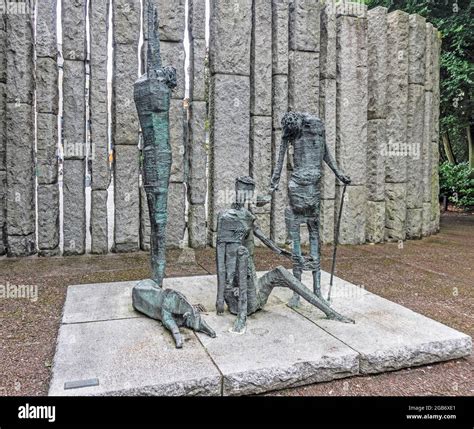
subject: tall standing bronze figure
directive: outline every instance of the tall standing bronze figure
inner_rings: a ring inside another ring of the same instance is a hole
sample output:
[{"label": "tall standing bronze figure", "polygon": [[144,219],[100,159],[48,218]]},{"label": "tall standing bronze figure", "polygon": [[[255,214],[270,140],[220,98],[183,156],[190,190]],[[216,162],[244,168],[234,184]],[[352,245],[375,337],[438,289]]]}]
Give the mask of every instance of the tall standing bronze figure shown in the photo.
[{"label": "tall standing bronze figure", "polygon": [[[304,264],[302,259],[300,225],[306,224],[309,232],[310,246],[310,251],[315,261],[313,272],[313,291],[319,298],[323,299],[321,292],[320,243],[319,225],[320,221],[320,211],[322,166],[323,160],[343,184],[350,184],[350,178],[342,173],[327,148],[324,124],[319,118],[307,113],[289,112],[282,119],[283,134],[277,163],[271,180],[270,191],[273,192],[277,190],[281,175],[282,167],[290,144],[293,145],[293,157],[294,167],[288,183],[289,204],[285,212],[286,225],[293,245],[293,273],[296,278],[301,279]],[[296,306],[299,302],[299,295],[295,293],[289,305]]]},{"label": "tall standing bronze figure", "polygon": [[157,8],[148,0],[148,45],[146,73],[138,79],[134,86],[134,98],[142,131],[144,144],[143,153],[143,178],[148,204],[151,229],[151,262],[152,278],[139,283],[133,288],[132,297],[134,308],[152,318],[160,320],[167,329],[171,331],[177,347],[182,347],[183,342],[179,329],[181,325],[191,329],[204,332],[213,337],[215,333],[202,319],[198,309],[191,305],[183,294],[171,289],[163,289],[166,264],[166,229],[168,218],[167,206],[172,157],[169,132],[169,113],[171,92],[176,86],[176,70],[172,67],[162,67],[161,61],[158,17]]}]

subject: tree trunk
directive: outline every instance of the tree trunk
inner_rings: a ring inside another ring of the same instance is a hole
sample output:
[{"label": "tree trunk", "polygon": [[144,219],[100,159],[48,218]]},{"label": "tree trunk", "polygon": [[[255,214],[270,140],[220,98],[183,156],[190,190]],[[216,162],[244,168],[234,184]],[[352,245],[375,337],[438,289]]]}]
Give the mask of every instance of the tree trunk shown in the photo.
[{"label": "tree trunk", "polygon": [[474,141],[473,141],[471,125],[469,124],[468,123],[466,130],[467,133],[468,147],[469,166],[472,171],[470,177],[474,179]]},{"label": "tree trunk", "polygon": [[446,131],[442,136],[443,144],[445,152],[447,158],[449,163],[455,165],[457,164],[456,161],[452,148],[448,133]]}]

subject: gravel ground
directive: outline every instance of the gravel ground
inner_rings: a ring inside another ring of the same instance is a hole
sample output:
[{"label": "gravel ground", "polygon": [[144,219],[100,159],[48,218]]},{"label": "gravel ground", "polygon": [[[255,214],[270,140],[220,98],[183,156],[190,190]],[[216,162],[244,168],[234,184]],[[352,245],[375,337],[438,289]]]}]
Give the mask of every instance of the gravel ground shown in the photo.
[{"label": "gravel ground", "polygon": [[[35,301],[23,299],[0,299],[0,395],[46,395],[67,286],[73,284],[136,280],[148,277],[149,271],[147,253],[117,255],[45,258],[0,258],[0,285],[37,285],[39,297]],[[448,213],[443,215],[441,233],[426,239],[405,242],[402,247],[395,243],[381,245],[341,246],[338,255],[337,275],[353,283],[365,286],[369,290],[474,337],[474,263],[474,215]],[[469,358],[377,375],[351,378],[270,393],[276,395],[308,396],[313,395],[404,395],[474,395],[473,356]],[[213,248],[196,251],[195,259],[183,256],[178,249],[168,252],[168,276],[200,275],[215,272]],[[257,270],[267,270],[279,264],[288,266],[287,260],[277,257],[267,250],[257,249]],[[330,270],[332,247],[324,247],[323,252],[322,269]]]}]

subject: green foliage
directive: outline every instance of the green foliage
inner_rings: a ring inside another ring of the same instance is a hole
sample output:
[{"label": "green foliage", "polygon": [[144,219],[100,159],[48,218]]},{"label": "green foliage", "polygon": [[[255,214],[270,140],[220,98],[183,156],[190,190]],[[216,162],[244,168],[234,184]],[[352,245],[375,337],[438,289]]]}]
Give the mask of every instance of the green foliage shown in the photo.
[{"label": "green foliage", "polygon": [[474,180],[470,176],[474,170],[470,169],[468,163],[462,163],[457,165],[453,165],[445,161],[440,167],[440,193],[447,196],[450,202],[459,207],[467,207],[474,206]]},{"label": "green foliage", "polygon": [[441,71],[441,119],[440,123],[442,132],[449,132],[454,152],[462,155],[462,159],[467,159],[466,142],[466,126],[474,120],[473,92],[474,72],[473,58],[474,52],[474,20],[472,16],[472,11],[474,3],[470,0],[364,0],[369,8],[380,6],[387,7],[390,12],[394,10],[402,10],[410,14],[416,13],[424,17],[438,29],[442,38],[442,48],[440,61]]}]

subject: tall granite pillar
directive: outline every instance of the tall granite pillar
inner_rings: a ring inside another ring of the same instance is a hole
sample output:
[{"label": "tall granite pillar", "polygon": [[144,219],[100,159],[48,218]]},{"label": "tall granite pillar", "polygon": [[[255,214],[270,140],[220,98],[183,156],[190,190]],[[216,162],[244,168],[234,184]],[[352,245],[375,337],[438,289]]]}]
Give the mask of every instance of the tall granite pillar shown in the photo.
[{"label": "tall granite pillar", "polygon": [[[347,188],[343,211],[342,212],[339,241],[344,244],[359,244],[365,242],[367,189],[366,187],[367,173],[366,163],[367,159],[367,28],[366,7],[361,4],[343,4],[337,13],[337,139],[336,146],[337,160],[339,167],[343,172],[351,177],[352,183]],[[336,183],[336,212],[338,212],[343,188],[340,183]]]},{"label": "tall granite pillar", "polygon": [[385,177],[384,150],[387,146],[386,123],[387,57],[387,8],[378,7],[368,11],[368,100],[367,113],[368,117],[367,126],[367,205],[366,240],[373,243],[383,242],[385,235]]},{"label": "tall granite pillar", "polygon": [[210,172],[209,223],[210,231],[208,239],[210,244],[214,244],[217,227],[217,213],[228,206],[234,201],[235,177],[249,174],[250,98],[250,73],[252,14],[252,0],[211,0],[210,45],[210,71],[211,75],[210,92]]},{"label": "tall granite pillar", "polygon": [[190,3],[189,28],[191,43],[191,51],[190,72],[191,78],[189,115],[188,154],[188,174],[187,178],[188,186],[188,199],[189,203],[188,220],[189,244],[192,248],[206,247],[207,241],[206,200],[207,186],[207,160],[208,156],[206,123],[207,119],[207,75],[206,62],[207,54],[205,29],[206,25],[205,0],[192,0]]},{"label": "tall granite pillar", "polygon": [[6,188],[6,218],[7,252],[9,256],[27,256],[36,253],[35,178],[34,147],[34,116],[33,103],[34,81],[34,47],[32,21],[33,17],[33,1],[24,1],[15,12],[7,14],[6,19],[7,54],[6,77],[6,140],[5,144]]},{"label": "tall granite pillar", "polygon": [[441,38],[437,29],[433,28],[432,32],[433,36],[433,64],[434,68],[433,77],[433,121],[432,148],[431,181],[431,191],[432,189],[431,204],[432,209],[431,218],[431,233],[435,233],[439,231],[440,221],[439,193],[440,189],[439,184],[439,145],[440,123],[440,65],[441,43]]},{"label": "tall granite pillar", "polygon": [[407,132],[407,201],[406,230],[407,238],[420,238],[422,234],[423,200],[423,169],[422,148],[424,139],[425,79],[426,25],[426,20],[417,14],[409,15],[409,42],[408,91]]},{"label": "tall granite pillar", "polygon": [[47,0],[38,4],[38,9],[36,23],[36,101],[37,123],[37,152],[36,157],[37,169],[38,238],[38,244],[39,254],[45,256],[57,255],[59,251],[59,198],[58,175],[58,111],[59,95],[58,90],[57,39],[56,22],[57,4],[56,0]]},{"label": "tall granite pillar", "polygon": [[64,61],[63,66],[63,106],[62,139],[64,157],[63,172],[63,255],[76,255],[85,253],[86,231],[85,192],[86,125],[85,88],[86,72],[85,68],[86,52],[86,1],[76,1],[62,0],[62,29],[63,39],[62,48]]},{"label": "tall granite pillar", "polygon": [[[319,117],[320,91],[320,20],[321,4],[313,0],[290,0],[289,32],[289,111],[309,112]],[[302,226],[302,233],[301,238],[302,244],[309,244],[307,226]],[[290,170],[292,164],[290,160]]]},{"label": "tall granite pillar", "polygon": [[[256,182],[256,191],[258,195],[267,195],[272,171],[272,3],[267,0],[253,0],[253,15],[251,51],[251,69],[250,84],[251,88],[250,109],[251,118],[250,129],[250,174]],[[271,233],[271,204],[254,210],[260,227],[268,237]]]},{"label": "tall granite pillar", "polygon": [[[178,0],[171,2],[167,0],[150,0],[156,4],[159,15],[159,21],[161,53],[163,65],[169,65],[175,67],[177,72],[177,87],[172,93],[170,104],[170,142],[172,150],[172,162],[168,202],[168,207],[171,221],[167,226],[167,246],[172,247],[181,247],[185,245],[184,238],[186,227],[185,211],[186,207],[185,178],[185,170],[187,127],[186,114],[183,102],[185,95],[186,80],[185,75],[185,54],[183,42],[186,22],[185,17],[185,0]],[[141,248],[145,250],[149,249],[149,214],[143,189],[140,189],[143,203],[140,208],[141,236]],[[143,48],[143,55],[145,58],[148,32],[147,27],[147,18],[143,22],[145,41]],[[147,9],[145,0],[144,5],[145,19]]]},{"label": "tall granite pillar", "polygon": [[[336,70],[336,14],[332,4],[328,3],[321,9],[320,36],[320,96],[319,107],[320,117],[323,121],[325,125],[326,137],[326,144],[333,158],[336,159],[336,107],[337,93]],[[332,243],[334,240],[335,212],[335,177],[333,173],[326,164],[323,164],[321,195],[321,216],[320,229],[321,239],[323,243]]]},{"label": "tall granite pillar", "polygon": [[[272,119],[273,124],[272,139],[272,166],[275,167],[278,157],[278,153],[281,142],[282,129],[281,122],[283,116],[288,110],[289,60],[289,4],[288,0],[272,0]],[[271,210],[271,238],[280,245],[287,241],[287,231],[285,219],[285,209],[288,204],[288,200],[287,185],[288,181],[287,172],[287,162],[285,162],[282,169],[279,190],[273,194]]]},{"label": "tall granite pillar", "polygon": [[6,72],[7,44],[6,19],[5,15],[0,15],[0,255],[4,255],[6,252],[6,238],[5,231],[6,213],[5,209],[6,199],[6,166],[5,162],[6,148],[6,80],[7,76]]},{"label": "tall granite pillar", "polygon": [[139,155],[138,144],[139,126],[137,113],[133,100],[133,86],[139,75],[138,64],[138,47],[140,35],[141,19],[141,5],[140,0],[114,0],[113,5],[114,45],[113,116],[114,172],[115,219],[114,234],[114,244],[113,251],[118,252],[131,252],[139,249],[140,212],[139,191]]},{"label": "tall granite pillar", "polygon": [[406,218],[407,170],[407,133],[408,85],[408,57],[409,15],[401,11],[395,11],[387,15],[388,29],[388,56],[387,97],[387,131],[388,145],[385,152],[385,195],[386,207],[385,238],[389,241],[406,239]]},{"label": "tall granite pillar", "polygon": [[107,190],[110,184],[111,176],[109,161],[109,154],[108,129],[109,125],[107,72],[108,56],[109,0],[91,0],[89,13],[90,29],[90,125],[91,147],[90,161],[91,173],[91,186],[92,190],[91,199],[91,218],[90,222],[91,236],[91,254],[104,254],[108,252],[108,245]]},{"label": "tall granite pillar", "polygon": [[434,73],[433,54],[433,25],[430,23],[426,23],[425,30],[426,35],[425,42],[426,46],[425,57],[425,64],[424,93],[425,100],[424,107],[424,128],[422,150],[421,152],[423,161],[422,182],[423,196],[422,201],[423,205],[422,218],[422,235],[426,236],[431,234],[432,222],[431,224],[432,172],[433,157],[432,150],[433,122],[433,77]]}]

